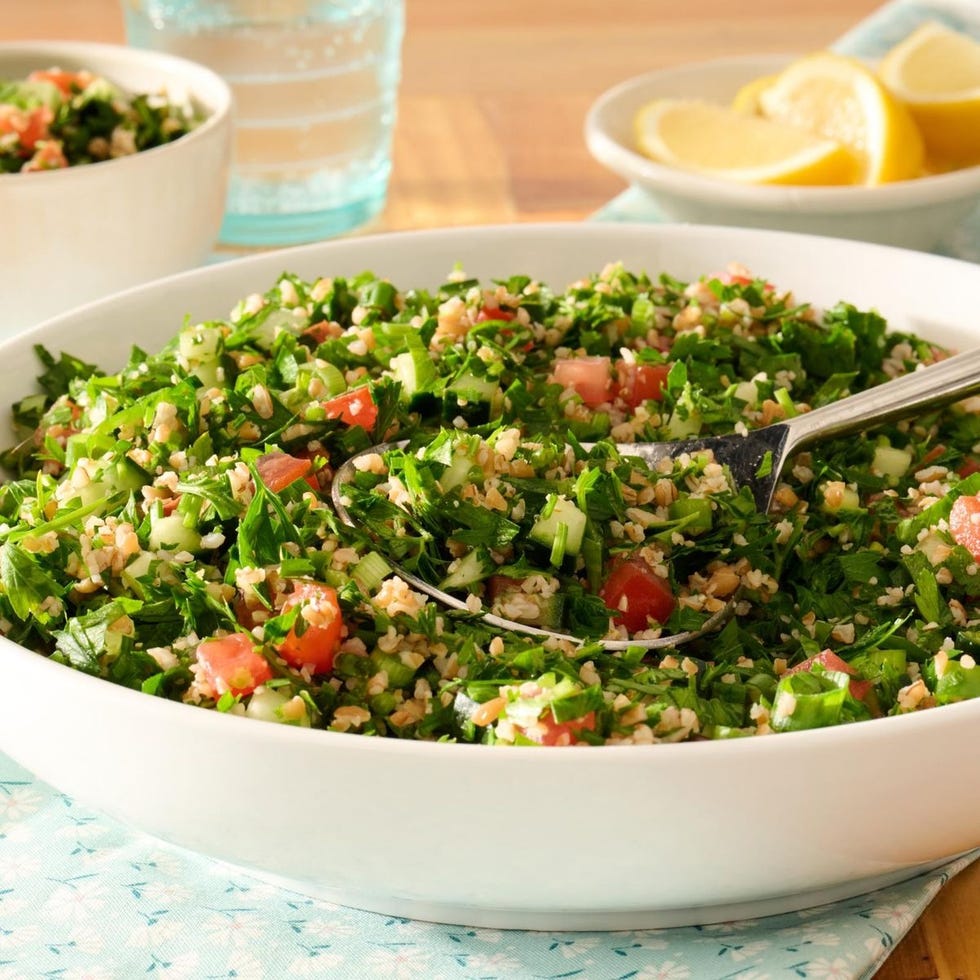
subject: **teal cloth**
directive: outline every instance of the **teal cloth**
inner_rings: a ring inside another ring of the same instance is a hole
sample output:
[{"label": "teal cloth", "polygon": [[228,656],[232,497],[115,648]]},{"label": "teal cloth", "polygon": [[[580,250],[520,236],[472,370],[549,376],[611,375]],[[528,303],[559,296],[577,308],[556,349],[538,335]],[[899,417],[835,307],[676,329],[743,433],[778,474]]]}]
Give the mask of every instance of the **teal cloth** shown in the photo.
[{"label": "teal cloth", "polygon": [[[60,794],[0,753],[0,980],[114,980],[145,976],[169,980],[234,977],[243,980],[298,977],[414,980],[525,980],[529,978],[581,978],[587,980],[775,980],[779,978],[858,980],[871,977],[949,878],[980,856],[979,850],[905,882],[853,899],[805,911],[718,925],[626,932],[522,932],[425,923],[338,906],[269,884],[222,864],[139,833]],[[935,16],[959,28],[973,30],[980,22],[973,0],[893,0],[839,41],[839,50],[874,57],[926,17]],[[640,190],[629,188],[594,217],[614,221],[661,220],[653,204]],[[940,248],[947,254],[980,262],[980,216],[974,215]]]},{"label": "teal cloth", "polygon": [[0,756],[0,979],[117,980],[146,976],[162,980],[320,978],[420,980],[527,980],[531,978],[580,978],[584,980],[772,980],[783,977],[840,980],[871,977],[944,883],[979,854],[979,850],[932,872],[861,897],[806,911],[709,926],[621,932],[525,932],[433,924],[342,907],[269,884],[217,862],[134,831],[73,801],[42,783],[7,758]]}]

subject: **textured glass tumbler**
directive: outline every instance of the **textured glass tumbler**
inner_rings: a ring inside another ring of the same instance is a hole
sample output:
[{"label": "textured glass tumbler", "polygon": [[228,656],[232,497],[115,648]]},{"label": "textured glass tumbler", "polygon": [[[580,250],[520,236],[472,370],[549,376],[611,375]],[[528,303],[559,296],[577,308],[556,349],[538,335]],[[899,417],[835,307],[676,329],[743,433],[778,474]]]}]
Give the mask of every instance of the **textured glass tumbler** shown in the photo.
[{"label": "textured glass tumbler", "polygon": [[391,166],[391,143],[396,111],[405,0],[122,0],[128,43],[169,52],[209,66],[229,81],[235,96],[235,146],[231,179],[220,239],[225,244],[272,246],[327,239],[365,224],[384,207]]}]

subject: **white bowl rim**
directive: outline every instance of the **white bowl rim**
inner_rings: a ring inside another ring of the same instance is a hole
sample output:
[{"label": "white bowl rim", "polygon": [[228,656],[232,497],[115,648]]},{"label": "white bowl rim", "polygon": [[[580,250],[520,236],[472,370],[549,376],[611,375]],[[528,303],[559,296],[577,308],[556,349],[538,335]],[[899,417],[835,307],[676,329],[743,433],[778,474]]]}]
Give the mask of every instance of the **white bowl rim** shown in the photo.
[{"label": "white bowl rim", "polygon": [[[197,99],[199,87],[207,87],[209,100],[201,103],[207,115],[198,126],[176,140],[132,154],[76,166],[34,172],[26,176],[35,187],[38,181],[47,181],[50,185],[59,180],[78,179],[79,174],[91,172],[91,168],[98,168],[97,172],[104,173],[109,166],[116,172],[125,166],[132,167],[150,154],[154,158],[168,152],[173,153],[175,148],[205,139],[215,129],[224,125],[233,112],[233,93],[228,83],[216,72],[204,65],[176,55],[127,45],[100,42],[26,40],[22,41],[0,41],[0,64],[7,55],[44,58],[68,56],[81,61],[122,60],[155,67],[186,79]],[[26,175],[19,173],[2,173],[0,177],[0,187],[12,187],[14,181],[24,180]],[[112,80],[110,72],[94,64],[89,69]]]},{"label": "white bowl rim", "polygon": [[586,142],[596,158],[627,179],[688,198],[768,212],[780,212],[788,207],[797,212],[867,212],[922,207],[980,193],[980,165],[940,174],[871,187],[859,186],[749,185],[680,170],[659,164],[613,136],[608,127],[608,117],[623,101],[639,97],[649,87],[673,78],[695,77],[704,70],[754,67],[759,76],[771,73],[800,55],[766,54],[762,55],[742,55],[692,62],[656,70],[626,79],[603,92],[588,109],[584,124]]}]

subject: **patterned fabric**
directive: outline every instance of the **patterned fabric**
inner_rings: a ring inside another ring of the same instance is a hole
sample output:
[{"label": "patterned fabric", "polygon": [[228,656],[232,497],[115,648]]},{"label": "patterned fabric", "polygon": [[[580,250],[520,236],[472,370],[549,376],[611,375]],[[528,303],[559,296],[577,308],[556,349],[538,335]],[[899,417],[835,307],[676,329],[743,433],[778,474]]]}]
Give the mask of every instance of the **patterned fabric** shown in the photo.
[{"label": "patterned fabric", "polygon": [[133,831],[72,801],[0,754],[0,980],[124,980],[145,975],[160,980],[320,978],[419,980],[527,980],[533,978],[580,978],[584,980],[758,980],[789,978],[836,980],[870,977],[944,883],[979,854],[980,850],[940,869],[860,898],[801,912],[709,926],[626,932],[523,932],[433,924],[349,909],[268,884],[240,871]]}]

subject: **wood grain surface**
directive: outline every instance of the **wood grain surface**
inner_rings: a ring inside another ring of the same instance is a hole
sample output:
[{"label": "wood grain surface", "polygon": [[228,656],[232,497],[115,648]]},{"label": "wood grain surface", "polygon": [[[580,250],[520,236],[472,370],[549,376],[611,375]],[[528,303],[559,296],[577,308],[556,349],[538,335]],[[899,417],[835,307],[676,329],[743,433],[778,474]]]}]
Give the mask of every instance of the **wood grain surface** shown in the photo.
[{"label": "wood grain surface", "polygon": [[[582,139],[582,125],[589,104],[611,85],[655,68],[742,53],[803,53],[827,45],[879,6],[875,0],[492,0],[407,0],[407,24],[391,186],[387,209],[370,231],[476,224],[585,219],[626,186],[591,158]],[[874,980],[980,980],[980,865],[979,861],[950,882],[891,955]],[[120,0],[0,0],[0,40],[29,39],[123,40]]]}]

